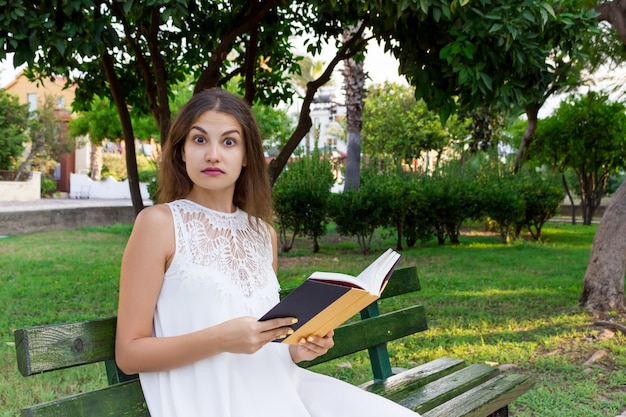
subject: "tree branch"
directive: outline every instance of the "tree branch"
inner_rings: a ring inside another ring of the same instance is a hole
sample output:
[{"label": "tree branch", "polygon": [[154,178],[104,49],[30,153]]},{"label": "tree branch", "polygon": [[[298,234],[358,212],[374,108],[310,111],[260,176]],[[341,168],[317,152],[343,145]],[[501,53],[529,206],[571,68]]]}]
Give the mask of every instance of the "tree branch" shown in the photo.
[{"label": "tree branch", "polygon": [[616,0],[607,2],[596,5],[594,10],[600,14],[596,18],[596,20],[609,22],[621,39],[624,44],[626,44],[626,0]]},{"label": "tree branch", "polygon": [[276,4],[279,0],[270,0],[268,1],[255,2],[255,5],[248,8],[244,8],[235,19],[234,29],[223,35],[217,48],[211,56],[208,66],[203,72],[198,79],[194,90],[194,94],[208,88],[218,86],[220,69],[238,36],[251,30],[259,24],[259,23]]},{"label": "tree branch", "polygon": [[354,32],[353,36],[344,43],[335,56],[330,62],[321,76],[317,79],[307,83],[305,96],[302,104],[297,127],[277,157],[269,163],[270,180],[272,184],[274,183],[284,168],[289,158],[293,153],[303,138],[311,128],[312,124],[310,113],[310,106],[318,89],[329,81],[336,66],[341,61],[350,58],[362,51],[369,39],[364,39],[361,37],[365,29],[365,23],[362,23],[360,27]]}]

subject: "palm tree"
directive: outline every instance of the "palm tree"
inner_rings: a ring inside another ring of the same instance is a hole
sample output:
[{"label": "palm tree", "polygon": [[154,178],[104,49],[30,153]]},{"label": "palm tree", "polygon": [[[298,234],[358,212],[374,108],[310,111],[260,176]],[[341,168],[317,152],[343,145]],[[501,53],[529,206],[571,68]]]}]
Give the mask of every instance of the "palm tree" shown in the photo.
[{"label": "palm tree", "polygon": [[[349,58],[344,61],[344,66],[343,70],[347,127],[347,148],[345,178],[344,190],[351,189],[358,189],[360,185],[360,164],[361,140],[362,116],[365,92],[365,80],[364,63],[363,59],[359,59]],[[344,31],[343,36],[344,41],[354,35],[354,27]]]},{"label": "palm tree", "polygon": [[[324,72],[324,62],[319,60],[315,61],[311,56],[304,56],[299,62],[300,70],[300,74],[291,74],[292,81],[302,95],[306,94],[307,84],[317,79]],[[309,156],[311,152],[310,145],[311,139],[310,141],[311,132],[308,132],[305,137],[305,154]]]}]

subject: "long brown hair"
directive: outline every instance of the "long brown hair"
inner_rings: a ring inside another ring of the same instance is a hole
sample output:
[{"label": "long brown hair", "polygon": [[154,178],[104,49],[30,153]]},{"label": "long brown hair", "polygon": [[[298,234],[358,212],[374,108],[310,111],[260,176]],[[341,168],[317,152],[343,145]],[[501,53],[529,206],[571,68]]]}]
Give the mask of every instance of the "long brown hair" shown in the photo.
[{"label": "long brown hair", "polygon": [[270,223],[273,211],[268,169],[263,150],[262,141],[255,118],[246,102],[237,96],[225,90],[218,88],[212,88],[196,94],[181,108],[178,115],[171,125],[167,141],[163,150],[158,183],[158,203],[165,203],[185,197],[191,191],[193,184],[187,173],[182,156],[182,150],[187,136],[195,121],[204,113],[210,110],[227,114],[233,116],[242,127],[247,163],[236,182],[233,200],[234,204],[251,215]]}]

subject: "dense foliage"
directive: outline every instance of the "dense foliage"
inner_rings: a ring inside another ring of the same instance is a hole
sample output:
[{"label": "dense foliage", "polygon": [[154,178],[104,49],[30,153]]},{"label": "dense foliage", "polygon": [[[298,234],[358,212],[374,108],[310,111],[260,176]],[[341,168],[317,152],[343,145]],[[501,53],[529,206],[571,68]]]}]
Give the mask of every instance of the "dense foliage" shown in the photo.
[{"label": "dense foliage", "polygon": [[[514,175],[502,164],[481,156],[463,164],[453,161],[443,166],[431,175],[406,171],[399,169],[380,170],[370,166],[362,172],[361,188],[330,194],[332,174],[330,164],[312,164],[308,158],[290,164],[285,174],[276,185],[274,197],[284,251],[290,250],[296,235],[320,236],[320,228],[328,221],[334,221],[338,235],[355,238],[363,252],[369,252],[375,231],[382,229],[397,233],[396,248],[403,251],[404,246],[413,247],[419,241],[425,242],[435,237],[441,246],[448,240],[453,244],[460,244],[461,227],[469,221],[478,221],[493,225],[498,231],[504,244],[521,237],[523,231],[527,231],[531,239],[540,240],[543,225],[555,215],[564,195],[557,176],[544,171],[525,169]],[[288,243],[286,236],[289,229],[293,234]],[[320,249],[315,243],[314,250]]]},{"label": "dense foliage", "polygon": [[[289,164],[288,168],[275,184],[273,190],[273,198],[279,229],[279,235],[282,251],[286,252],[290,250],[297,235],[301,234],[310,237],[313,241],[315,253],[319,250],[318,239],[326,232],[328,206],[330,201],[331,189],[335,181],[330,161],[321,157],[320,152],[315,152],[310,156],[301,158]],[[292,239],[287,238],[288,230],[292,231]]]},{"label": "dense foliage", "polygon": [[576,174],[583,212],[583,220],[585,224],[590,224],[593,216],[603,197],[609,175],[616,174],[626,167],[626,106],[619,102],[611,102],[606,94],[590,92],[585,95],[569,97],[561,103],[553,115],[542,121],[538,128],[536,139],[536,146],[532,149],[531,157],[563,172],[570,167]]},{"label": "dense foliage", "polygon": [[336,224],[338,233],[343,236],[355,237],[362,251],[367,252],[370,248],[372,238],[375,230],[384,223],[385,206],[388,189],[378,186],[380,177],[373,175],[363,175],[359,189],[350,188],[331,197],[331,209],[328,215]]},{"label": "dense foliage", "polygon": [[27,139],[24,133],[28,126],[28,105],[20,105],[17,97],[7,94],[4,89],[0,89],[0,113],[3,117],[0,120],[0,170],[16,170],[18,158],[24,150],[23,144]]},{"label": "dense foliage", "polygon": [[424,101],[415,99],[414,90],[407,86],[387,82],[381,85],[375,85],[370,87],[365,101],[363,119],[363,151],[371,158],[379,158],[389,155],[393,155],[395,166],[403,162],[409,165],[429,151],[434,151],[438,158],[450,145],[459,140],[456,133],[465,131],[461,136],[467,136],[469,132],[466,128],[467,122],[459,121],[454,117],[444,126],[436,113],[428,109]]}]

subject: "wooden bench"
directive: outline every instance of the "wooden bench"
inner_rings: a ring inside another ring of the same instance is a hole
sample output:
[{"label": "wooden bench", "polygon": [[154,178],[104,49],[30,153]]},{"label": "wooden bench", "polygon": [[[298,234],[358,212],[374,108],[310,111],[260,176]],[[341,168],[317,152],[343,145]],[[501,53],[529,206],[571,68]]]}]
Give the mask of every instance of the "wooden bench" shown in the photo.
[{"label": "wooden bench", "polygon": [[[335,347],[322,357],[300,365],[308,367],[366,349],[369,353],[373,379],[360,387],[391,399],[418,412],[425,417],[465,417],[508,416],[508,404],[530,389],[534,382],[534,377],[512,373],[503,373],[497,368],[483,364],[466,364],[463,360],[442,358],[393,374],[386,343],[428,329],[424,307],[418,305],[383,314],[379,313],[378,302],[361,312],[361,318],[340,327],[335,332]],[[136,375],[129,376],[122,373],[114,363],[114,348],[116,317],[74,323],[33,327],[14,331],[18,367],[23,376],[28,376],[49,371],[99,362],[105,362],[109,386],[22,409],[22,416],[44,417],[57,416],[126,416],[130,417],[149,416],[139,382]],[[412,293],[420,289],[416,267],[397,268],[385,291],[383,298]]]}]

